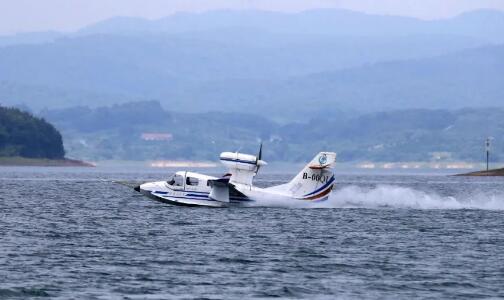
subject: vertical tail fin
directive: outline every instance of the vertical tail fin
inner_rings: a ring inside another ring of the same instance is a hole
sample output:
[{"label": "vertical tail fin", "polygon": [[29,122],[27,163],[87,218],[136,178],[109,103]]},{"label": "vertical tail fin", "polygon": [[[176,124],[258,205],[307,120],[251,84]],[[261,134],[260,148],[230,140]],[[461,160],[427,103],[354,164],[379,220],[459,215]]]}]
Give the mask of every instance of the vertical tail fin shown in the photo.
[{"label": "vertical tail fin", "polygon": [[287,185],[288,190],[292,193],[293,197],[298,199],[318,201],[327,199],[327,198],[333,187],[335,179],[332,168],[336,160],[336,153],[332,152],[321,152],[315,156],[312,161],[305,166],[300,173],[297,174]]}]

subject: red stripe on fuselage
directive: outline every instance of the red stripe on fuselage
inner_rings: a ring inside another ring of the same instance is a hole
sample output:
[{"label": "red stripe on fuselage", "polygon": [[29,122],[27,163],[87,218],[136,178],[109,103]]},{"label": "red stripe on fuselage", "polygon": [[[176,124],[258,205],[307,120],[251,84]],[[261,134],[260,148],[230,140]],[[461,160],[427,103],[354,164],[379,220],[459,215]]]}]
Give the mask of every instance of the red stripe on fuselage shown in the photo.
[{"label": "red stripe on fuselage", "polygon": [[317,200],[319,198],[323,197],[327,195],[331,192],[334,185],[331,185],[329,188],[317,195],[306,198],[302,198],[305,200]]}]

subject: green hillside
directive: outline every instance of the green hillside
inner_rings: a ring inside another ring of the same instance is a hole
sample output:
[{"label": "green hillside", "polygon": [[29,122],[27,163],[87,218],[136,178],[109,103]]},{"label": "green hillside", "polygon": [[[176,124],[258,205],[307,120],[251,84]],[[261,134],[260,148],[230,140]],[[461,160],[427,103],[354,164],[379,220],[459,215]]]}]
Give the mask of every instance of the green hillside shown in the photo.
[{"label": "green hillside", "polygon": [[14,157],[35,158],[58,159],[63,159],[65,154],[61,135],[51,124],[40,118],[35,117],[28,113],[15,108],[0,107],[0,157]]},{"label": "green hillside", "polygon": [[[451,110],[438,110],[416,109],[354,115],[339,113],[304,120],[305,122],[281,124],[256,115],[218,112],[202,113],[182,113],[163,110],[159,103],[153,101],[131,103],[93,109],[84,107],[45,111],[41,114],[53,123],[62,133],[65,139],[65,147],[71,156],[89,160],[117,159],[122,160],[178,159],[201,160],[214,160],[221,151],[241,151],[255,154],[260,141],[264,142],[264,153],[269,161],[302,161],[319,151],[330,150],[338,152],[338,161],[365,161],[388,162],[411,161],[437,161],[439,157],[447,161],[482,161],[485,137],[494,136],[492,160],[499,161],[504,157],[504,110],[496,108]],[[142,139],[143,134],[160,134],[170,137],[163,140]]]}]

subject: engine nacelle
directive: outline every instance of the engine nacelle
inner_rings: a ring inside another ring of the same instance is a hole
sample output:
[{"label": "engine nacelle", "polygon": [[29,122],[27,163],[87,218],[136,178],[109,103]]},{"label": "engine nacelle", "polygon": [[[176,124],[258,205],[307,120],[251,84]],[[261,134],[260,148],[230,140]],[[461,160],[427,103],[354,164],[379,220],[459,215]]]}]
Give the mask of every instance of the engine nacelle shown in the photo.
[{"label": "engine nacelle", "polygon": [[252,181],[259,167],[267,164],[266,162],[261,160],[257,160],[257,157],[253,155],[239,153],[237,152],[223,152],[220,156],[220,160],[229,170],[231,174],[230,183],[236,183],[246,185],[252,185]]},{"label": "engine nacelle", "polygon": [[256,156],[252,155],[235,152],[223,152],[220,156],[221,162],[230,169],[235,169],[254,172],[257,168],[258,163]]}]

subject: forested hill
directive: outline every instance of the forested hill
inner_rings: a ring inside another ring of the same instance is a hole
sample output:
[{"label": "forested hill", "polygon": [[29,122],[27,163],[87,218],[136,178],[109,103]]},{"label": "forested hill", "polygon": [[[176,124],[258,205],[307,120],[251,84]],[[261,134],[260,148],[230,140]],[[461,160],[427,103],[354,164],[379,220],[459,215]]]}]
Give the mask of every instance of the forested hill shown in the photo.
[{"label": "forested hill", "polygon": [[52,125],[41,118],[35,117],[28,113],[15,108],[0,107],[0,157],[12,157],[16,156],[30,158],[63,159],[65,154],[61,135]]},{"label": "forested hill", "polygon": [[484,158],[484,142],[487,137],[493,136],[491,161],[503,161],[504,153],[504,117],[504,109],[495,108],[448,110],[414,109],[352,115],[347,113],[329,114],[301,122],[278,123],[258,115],[217,112],[205,113],[183,113],[164,110],[158,101],[137,102],[98,108],[78,107],[40,111],[41,115],[57,127],[63,134],[68,155],[92,161],[109,160],[205,160],[214,161],[220,152],[240,150],[245,153],[256,153],[260,141],[264,141],[264,156],[268,161],[303,162],[315,153],[326,150],[338,152],[338,162],[420,162],[459,161],[478,162]]}]

